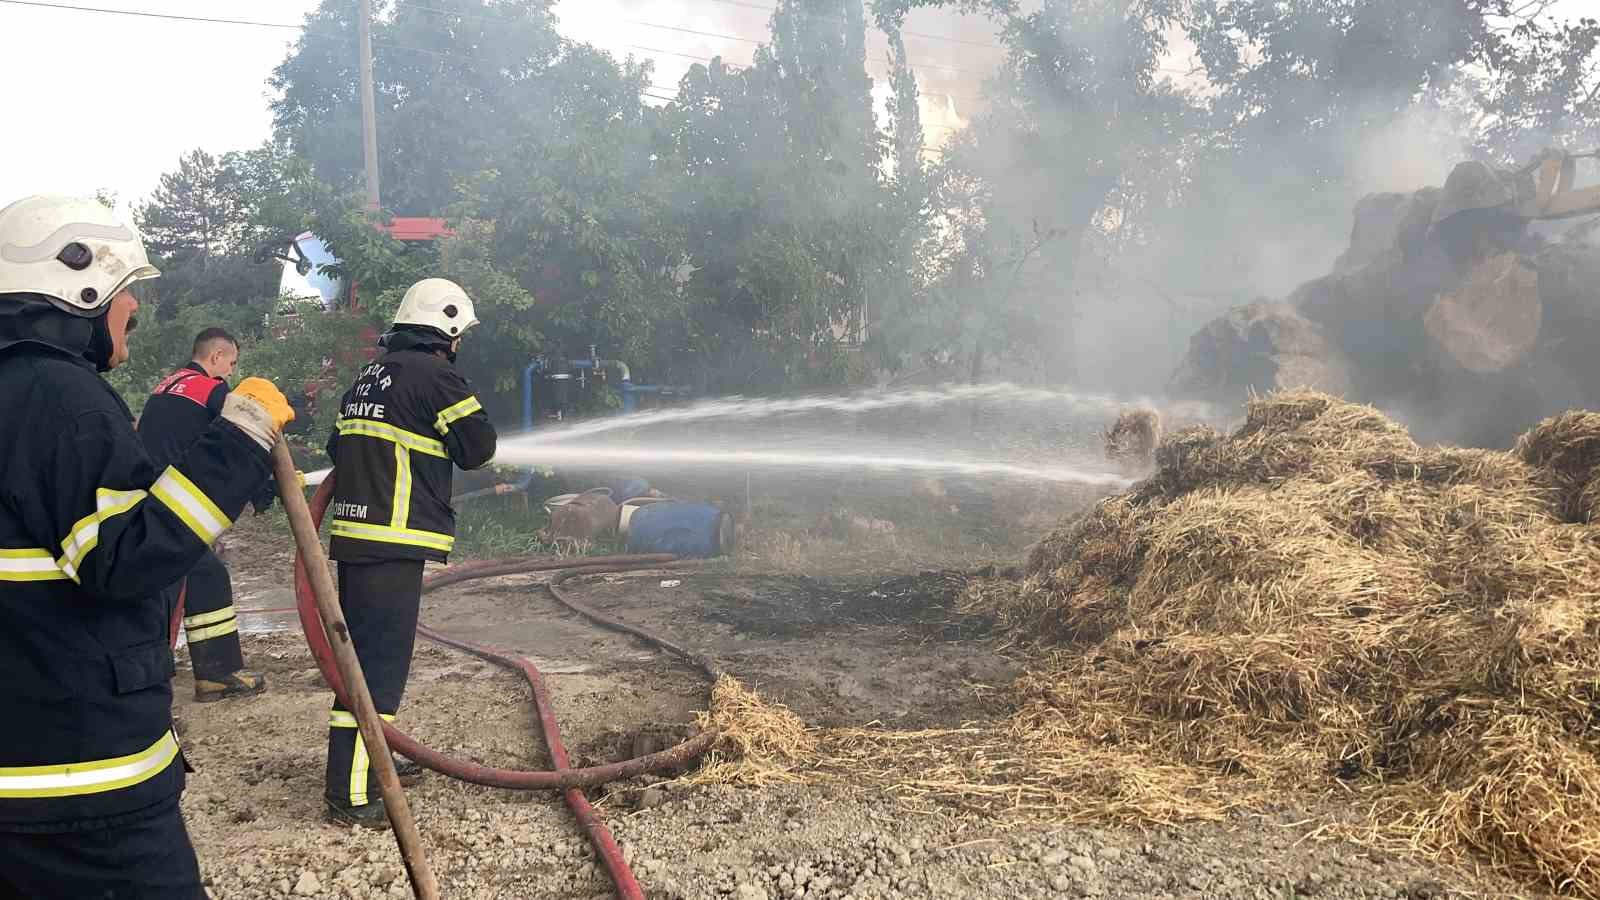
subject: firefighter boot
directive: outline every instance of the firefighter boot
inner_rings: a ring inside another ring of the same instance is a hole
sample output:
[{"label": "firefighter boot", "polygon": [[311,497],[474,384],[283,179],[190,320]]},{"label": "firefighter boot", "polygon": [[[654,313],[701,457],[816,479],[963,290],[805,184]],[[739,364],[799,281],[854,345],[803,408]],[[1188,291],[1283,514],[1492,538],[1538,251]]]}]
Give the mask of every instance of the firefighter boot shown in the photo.
[{"label": "firefighter boot", "polygon": [[[266,677],[260,673],[246,670],[232,604],[221,610],[184,617],[195,679],[195,701],[201,703],[213,702],[234,697],[249,696],[262,693],[266,688]],[[208,629],[220,627],[227,630],[220,634],[211,633]],[[217,617],[227,617],[220,626],[212,623]]]},{"label": "firefighter boot", "polygon": [[263,693],[267,688],[266,678],[263,674],[246,670],[241,670],[211,679],[203,679],[197,676],[195,680],[195,701],[199,703],[207,703],[235,697],[250,696]]},{"label": "firefighter boot", "polygon": [[325,798],[326,808],[325,819],[330,824],[351,827],[359,827],[377,830],[386,829],[390,827],[384,802],[380,799],[358,806],[345,806],[332,800]]}]

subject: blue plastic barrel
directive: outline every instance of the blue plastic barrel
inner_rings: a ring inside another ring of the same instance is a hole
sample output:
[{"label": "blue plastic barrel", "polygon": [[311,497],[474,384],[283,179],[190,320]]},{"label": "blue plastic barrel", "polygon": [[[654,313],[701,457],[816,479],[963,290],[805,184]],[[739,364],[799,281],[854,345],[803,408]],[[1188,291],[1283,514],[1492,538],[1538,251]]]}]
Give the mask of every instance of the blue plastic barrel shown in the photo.
[{"label": "blue plastic barrel", "polygon": [[607,485],[612,490],[612,499],[619,504],[631,499],[648,494],[651,488],[650,482],[638,476],[629,476],[610,481]]},{"label": "blue plastic barrel", "polygon": [[632,513],[629,524],[627,546],[627,553],[671,553],[681,557],[701,558],[718,556],[731,550],[734,531],[731,517],[713,504],[665,501],[642,506]]}]

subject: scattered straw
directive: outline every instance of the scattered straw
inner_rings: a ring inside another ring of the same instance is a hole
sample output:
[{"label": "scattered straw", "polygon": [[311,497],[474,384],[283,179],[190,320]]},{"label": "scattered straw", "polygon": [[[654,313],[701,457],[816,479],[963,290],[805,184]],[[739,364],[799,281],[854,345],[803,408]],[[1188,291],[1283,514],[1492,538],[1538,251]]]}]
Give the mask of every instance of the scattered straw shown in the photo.
[{"label": "scattered straw", "polygon": [[706,780],[871,779],[911,806],[1066,821],[1171,822],[1216,816],[1289,790],[1339,793],[1368,814],[1365,824],[1321,828],[1398,850],[1484,864],[1503,874],[1587,898],[1600,895],[1600,531],[1586,525],[1600,500],[1600,413],[1570,413],[1539,425],[1510,453],[1419,447],[1401,427],[1374,410],[1311,392],[1285,392],[1251,400],[1244,425],[1228,437],[1207,429],[1180,430],[1161,445],[1152,477],[1047,535],[1031,550],[1021,579],[975,579],[962,600],[965,611],[987,615],[1037,654],[1033,668],[995,701],[992,720],[940,731],[808,730],[789,711],[768,706],[729,678],[719,682],[709,718],[729,735]]},{"label": "scattered straw", "polygon": [[716,728],[721,731],[721,739],[702,765],[688,780],[693,783],[735,783],[759,785],[777,782],[796,782],[804,780],[801,771],[814,765],[817,758],[817,738],[792,711],[780,704],[769,703],[732,676],[722,674],[713,686],[710,711],[697,714],[697,724],[701,729]]},{"label": "scattered straw", "polygon": [[1518,440],[1514,454],[1530,465],[1542,468],[1550,473],[1562,494],[1562,513],[1569,522],[1588,522],[1592,520],[1593,505],[1600,494],[1600,487],[1594,483],[1600,461],[1600,412],[1572,411],[1544,422]]},{"label": "scattered straw", "polygon": [[1318,791],[1340,784],[1373,809],[1366,838],[1432,853],[1477,856],[1503,872],[1587,896],[1600,894],[1600,534],[1570,522],[1599,494],[1600,415],[1576,412],[1545,423],[1525,437],[1514,454],[1419,448],[1403,429],[1374,410],[1310,392],[1287,392],[1251,401],[1244,426],[1231,436],[1181,431],[1161,451],[1158,473],[1128,494],[1109,499],[1070,529],[1050,535],[1036,547],[1022,580],[976,583],[964,603],[1007,624],[1022,640],[1070,647],[1018,683],[1025,717],[1049,709],[1061,733],[1109,736],[1149,751],[1146,762]]},{"label": "scattered straw", "polygon": [[1142,408],[1124,411],[1103,436],[1106,459],[1127,469],[1148,471],[1154,464],[1154,454],[1161,441],[1161,423],[1159,414],[1154,410]]}]

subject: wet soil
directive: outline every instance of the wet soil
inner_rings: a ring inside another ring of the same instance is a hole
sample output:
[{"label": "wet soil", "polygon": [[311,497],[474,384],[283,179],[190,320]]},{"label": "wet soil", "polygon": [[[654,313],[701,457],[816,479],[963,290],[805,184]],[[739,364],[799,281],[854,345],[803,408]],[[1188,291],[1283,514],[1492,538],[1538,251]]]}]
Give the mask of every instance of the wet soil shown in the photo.
[{"label": "wet soil", "polygon": [[[652,777],[592,792],[650,896],[684,899],[1053,897],[1428,898],[1513,895],[1515,887],[1417,860],[1395,858],[1342,842],[1308,839],[1318,824],[1342,813],[1333,802],[1254,811],[1223,822],[1140,829],[1032,826],[1003,829],[966,815],[911,815],[865,783],[857,786],[691,787]],[[571,585],[583,603],[687,645],[815,725],[944,726],[994,715],[984,689],[1010,681],[1025,662],[1005,652],[987,622],[961,616],[952,606],[965,576],[932,570],[866,579],[764,575],[713,567],[594,578]],[[271,679],[267,695],[198,706],[182,651],[176,711],[187,751],[196,767],[183,807],[214,897],[243,900],[292,897],[371,898],[409,896],[391,836],[324,825],[321,802],[328,694],[288,614],[246,614],[248,662]],[[512,649],[533,659],[549,677],[565,738],[579,765],[612,761],[680,739],[709,696],[702,673],[630,638],[605,632],[557,606],[532,576],[512,576],[456,585],[424,598],[423,620],[456,636]],[[408,793],[448,898],[595,898],[611,893],[585,841],[556,796],[485,789],[430,775]],[[534,736],[528,692],[518,676],[463,654],[420,643],[399,725],[434,747],[481,763],[545,769],[550,762]],[[245,522],[229,554],[241,610],[290,604],[288,540],[262,523]]]}]

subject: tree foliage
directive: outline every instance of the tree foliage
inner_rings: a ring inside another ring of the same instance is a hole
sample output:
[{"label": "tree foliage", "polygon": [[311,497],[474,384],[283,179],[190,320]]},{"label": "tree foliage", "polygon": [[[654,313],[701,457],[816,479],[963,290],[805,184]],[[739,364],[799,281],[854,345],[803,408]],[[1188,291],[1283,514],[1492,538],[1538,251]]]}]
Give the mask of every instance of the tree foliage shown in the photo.
[{"label": "tree foliage", "polygon": [[[1500,162],[1524,161],[1532,150],[1558,142],[1581,148],[1592,134],[1597,25],[1588,19],[1559,24],[1545,15],[1548,4],[1479,0],[1284,0],[1168,0],[1048,2],[1023,8],[1010,0],[879,0],[876,19],[891,32],[915,8],[948,7],[993,19],[1008,55],[985,89],[987,104],[930,173],[938,216],[918,256],[923,285],[891,319],[900,351],[966,361],[977,376],[988,352],[1025,360],[1049,380],[1074,381],[1080,291],[1142,296],[1159,306],[1124,311],[1129,316],[1159,315],[1175,290],[1247,291],[1272,282],[1271,266],[1292,265],[1308,246],[1331,246],[1348,232],[1350,209],[1377,168],[1406,166],[1385,152],[1425,153],[1412,137],[1428,127],[1457,139],[1446,154],[1465,144]],[[1192,56],[1194,72],[1172,68]],[[1454,160],[1431,160],[1433,170]]]},{"label": "tree foliage", "polygon": [[[561,38],[547,0],[379,0],[374,32],[382,212],[364,208],[354,3],[324,0],[272,78],[274,139],[247,153],[188,153],[137,213],[167,275],[152,289],[161,327],[180,330],[237,305],[249,339],[270,341],[277,265],[256,265],[256,248],[311,230],[331,245],[360,311],[340,310],[367,328],[382,324],[409,283],[441,273],[468,286],[484,323],[462,358],[472,376],[511,403],[518,371],[534,356],[599,352],[631,363],[636,378],[718,391],[770,391],[862,378],[861,333],[869,334],[870,362],[890,370],[936,360],[974,379],[1022,363],[1050,382],[1080,381],[1086,295],[1116,298],[1096,316],[1147,316],[1178,282],[1197,290],[1259,291],[1272,246],[1292,257],[1297,236],[1342,240],[1354,196],[1370,181],[1375,137],[1421,120],[1486,158],[1509,163],[1550,142],[1576,146],[1600,136],[1594,68],[1600,33],[1594,20],[1555,21],[1542,5],[1499,0],[1072,0],[780,0],[750,66],[693,65],[666,106],[647,103],[651,67]],[[919,86],[900,31],[909,12],[939,6],[989,17],[1004,51],[970,127],[930,155],[919,113]],[[889,37],[888,116],[877,119],[865,52],[869,22]],[[394,215],[445,216],[455,234],[439,242],[401,243],[378,227]]]}]

